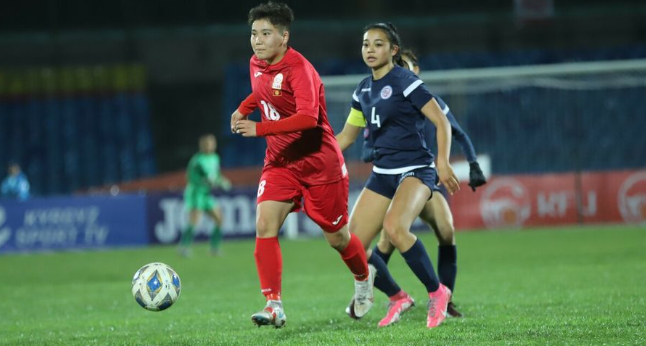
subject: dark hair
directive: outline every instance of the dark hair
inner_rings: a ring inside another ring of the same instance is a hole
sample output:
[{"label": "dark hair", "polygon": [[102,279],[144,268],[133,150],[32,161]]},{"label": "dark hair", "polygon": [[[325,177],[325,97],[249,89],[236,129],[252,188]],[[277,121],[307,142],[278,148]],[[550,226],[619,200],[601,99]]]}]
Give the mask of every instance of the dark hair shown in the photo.
[{"label": "dark hair", "polygon": [[252,25],[254,21],[261,19],[267,19],[274,27],[279,27],[283,30],[288,30],[294,19],[294,14],[290,7],[284,3],[269,1],[271,2],[263,3],[251,9],[248,14],[248,24]]},{"label": "dark hair", "polygon": [[[419,65],[419,61],[413,50],[409,49],[404,49],[400,51],[402,56],[406,56],[409,58],[413,65],[413,67],[418,67]],[[402,62],[405,64],[404,60],[403,62],[403,57],[402,57]],[[407,68],[409,67],[407,66],[402,66]]]},{"label": "dark hair", "polygon": [[399,49],[393,58],[393,62],[398,65],[403,66],[404,63],[401,56],[402,45],[401,44],[401,40],[396,27],[392,23],[389,22],[385,23],[375,23],[365,26],[363,30],[364,34],[368,31],[374,29],[379,29],[383,31],[387,36],[392,48],[393,45],[397,45]]}]

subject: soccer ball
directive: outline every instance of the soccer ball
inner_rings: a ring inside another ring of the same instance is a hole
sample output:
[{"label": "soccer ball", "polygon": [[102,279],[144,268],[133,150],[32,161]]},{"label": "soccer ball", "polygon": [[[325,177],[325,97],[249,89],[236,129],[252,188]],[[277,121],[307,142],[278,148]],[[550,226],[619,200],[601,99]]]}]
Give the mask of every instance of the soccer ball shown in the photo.
[{"label": "soccer ball", "polygon": [[153,311],[160,311],[168,308],[178,299],[181,289],[180,279],[177,273],[169,266],[163,263],[155,262],[146,264],[135,273],[132,282],[132,294],[139,305],[148,310]]}]

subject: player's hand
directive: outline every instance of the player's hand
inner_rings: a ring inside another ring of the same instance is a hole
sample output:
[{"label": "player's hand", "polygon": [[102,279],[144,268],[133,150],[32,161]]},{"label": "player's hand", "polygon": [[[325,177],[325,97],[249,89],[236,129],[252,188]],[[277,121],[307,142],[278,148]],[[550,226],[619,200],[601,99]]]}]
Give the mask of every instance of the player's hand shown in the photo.
[{"label": "player's hand", "polygon": [[232,187],[231,182],[227,179],[222,179],[221,186],[221,188],[225,191],[230,191]]},{"label": "player's hand", "polygon": [[236,122],[245,118],[245,116],[236,109],[237,110],[233,112],[231,116],[231,122],[230,124],[232,133],[236,133],[235,124]]},{"label": "player's hand", "polygon": [[469,185],[475,193],[477,187],[481,186],[485,184],[486,184],[486,179],[480,167],[478,161],[470,163]]},{"label": "player's hand", "polygon": [[251,120],[239,120],[234,123],[235,134],[236,133],[240,134],[244,137],[257,137],[256,132],[256,122]]},{"label": "player's hand", "polygon": [[455,193],[460,190],[459,180],[448,162],[444,163],[438,161],[437,167],[440,183],[443,184],[451,195]]}]

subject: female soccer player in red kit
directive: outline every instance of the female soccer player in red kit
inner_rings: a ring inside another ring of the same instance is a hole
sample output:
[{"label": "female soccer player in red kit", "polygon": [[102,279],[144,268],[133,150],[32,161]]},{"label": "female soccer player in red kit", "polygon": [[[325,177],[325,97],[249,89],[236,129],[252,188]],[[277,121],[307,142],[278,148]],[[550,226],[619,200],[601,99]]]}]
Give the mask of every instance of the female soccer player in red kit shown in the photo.
[{"label": "female soccer player in red kit", "polygon": [[[251,26],[251,43],[254,53],[250,61],[250,76],[252,87],[252,94],[244,100],[231,117],[231,130],[245,137],[264,136],[267,142],[266,156],[258,190],[256,222],[257,233],[255,255],[261,289],[267,300],[267,306],[261,311],[252,315],[252,321],[257,325],[271,325],[282,328],[286,321],[281,299],[282,257],[277,235],[288,214],[303,208],[306,214],[323,229],[326,238],[331,246],[337,250],[355,277],[355,297],[354,314],[364,316],[371,307],[373,299],[374,268],[368,266],[364,249],[359,239],[348,231],[348,187],[349,181],[343,157],[327,118],[324,88],[318,73],[302,55],[288,45],[290,24],[293,20],[293,11],[286,4],[269,2],[253,8],[249,11],[248,21]],[[262,122],[256,122],[245,119],[256,108],[260,108]]]}]

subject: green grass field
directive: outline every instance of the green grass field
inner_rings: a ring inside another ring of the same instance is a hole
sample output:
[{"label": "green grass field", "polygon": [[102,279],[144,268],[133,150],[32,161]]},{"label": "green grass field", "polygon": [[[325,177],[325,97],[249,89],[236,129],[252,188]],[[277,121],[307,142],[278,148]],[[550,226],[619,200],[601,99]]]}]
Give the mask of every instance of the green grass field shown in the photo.
[{"label": "green grass field", "polygon": [[[399,284],[417,299],[418,305],[395,326],[378,330],[376,324],[386,311],[386,296],[377,292],[375,308],[361,321],[350,320],[343,311],[353,292],[352,278],[336,252],[327,246],[323,239],[282,241],[284,261],[283,296],[288,322],[284,329],[255,328],[249,316],[264,306],[255,270],[252,241],[225,242],[223,257],[209,257],[205,245],[197,245],[192,259],[179,258],[172,247],[90,252],[77,252],[0,256],[0,345],[376,345],[646,345],[646,230],[642,227],[613,226],[490,232],[467,232],[458,234],[459,272],[454,300],[465,315],[463,319],[450,319],[438,328],[427,330],[425,326],[425,291],[398,255],[392,256],[391,269]],[[179,274],[183,284],[181,296],[174,306],[164,312],[148,312],[137,305],[130,292],[130,280],[135,271],[144,264],[153,261],[162,261],[172,266]],[[436,258],[436,241],[428,232],[421,235],[432,258]]]}]

